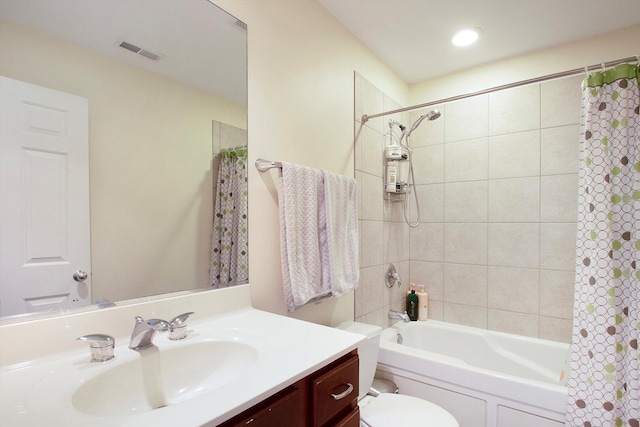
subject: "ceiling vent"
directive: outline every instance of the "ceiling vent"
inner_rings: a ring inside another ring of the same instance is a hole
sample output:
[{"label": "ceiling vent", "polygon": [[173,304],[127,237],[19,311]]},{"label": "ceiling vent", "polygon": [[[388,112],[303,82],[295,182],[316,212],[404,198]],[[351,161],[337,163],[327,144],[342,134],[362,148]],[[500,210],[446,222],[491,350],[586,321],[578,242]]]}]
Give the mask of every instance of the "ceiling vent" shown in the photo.
[{"label": "ceiling vent", "polygon": [[163,57],[160,55],[141,48],[131,43],[123,41],[118,44],[119,46],[132,52],[145,57],[154,61],[158,61]]}]

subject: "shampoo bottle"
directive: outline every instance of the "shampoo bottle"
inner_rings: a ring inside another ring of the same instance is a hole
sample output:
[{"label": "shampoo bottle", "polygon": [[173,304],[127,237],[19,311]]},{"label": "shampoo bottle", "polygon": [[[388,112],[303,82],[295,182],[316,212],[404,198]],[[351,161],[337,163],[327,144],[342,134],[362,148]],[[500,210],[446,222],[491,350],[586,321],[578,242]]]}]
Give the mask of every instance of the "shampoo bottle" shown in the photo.
[{"label": "shampoo bottle", "polygon": [[416,289],[416,285],[414,283],[410,283],[409,288],[409,289],[406,294],[407,294],[407,298],[410,295],[411,291],[417,290]]},{"label": "shampoo bottle", "polygon": [[416,321],[418,318],[418,311],[419,305],[418,296],[415,291],[416,290],[411,290],[410,294],[407,297],[407,305],[406,310],[409,317],[411,321]]},{"label": "shampoo bottle", "polygon": [[418,307],[419,305],[418,314],[418,320],[424,321],[428,320],[428,294],[425,290],[423,285],[419,285],[417,294],[418,298]]}]

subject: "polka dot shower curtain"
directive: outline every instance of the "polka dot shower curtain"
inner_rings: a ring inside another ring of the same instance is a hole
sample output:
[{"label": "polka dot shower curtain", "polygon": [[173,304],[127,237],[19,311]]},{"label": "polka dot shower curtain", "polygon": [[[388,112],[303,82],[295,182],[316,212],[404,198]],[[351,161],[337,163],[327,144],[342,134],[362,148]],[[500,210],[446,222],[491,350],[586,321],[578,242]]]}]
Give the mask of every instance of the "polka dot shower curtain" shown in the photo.
[{"label": "polka dot shower curtain", "polygon": [[212,287],[219,288],[248,283],[248,209],[247,197],[248,193],[247,184],[247,148],[237,148],[235,149],[223,150],[220,154],[220,165],[217,184],[214,211],[213,231],[210,273],[210,283]]},{"label": "polka dot shower curtain", "polygon": [[609,70],[592,74],[583,82],[582,118],[581,124],[576,286],[572,348],[568,386],[566,425],[575,427],[602,426],[620,427],[627,426],[638,427],[640,420],[640,383],[638,340],[640,325],[640,272],[638,268],[640,249],[640,101],[638,65],[624,64]]}]

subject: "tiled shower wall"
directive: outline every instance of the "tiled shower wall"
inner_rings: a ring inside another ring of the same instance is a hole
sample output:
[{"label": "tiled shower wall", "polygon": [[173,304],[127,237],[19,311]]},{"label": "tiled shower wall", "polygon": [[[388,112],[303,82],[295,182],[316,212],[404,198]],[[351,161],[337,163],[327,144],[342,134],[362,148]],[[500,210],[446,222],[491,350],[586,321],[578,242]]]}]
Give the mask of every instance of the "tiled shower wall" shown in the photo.
[{"label": "tiled shower wall", "polygon": [[[386,327],[388,309],[404,310],[404,298],[408,282],[425,285],[430,297],[430,318],[500,331],[566,342],[570,341],[573,295],[577,193],[578,141],[580,113],[580,75],[476,96],[434,107],[442,112],[440,119],[423,123],[411,136],[417,192],[421,213],[421,225],[412,229],[404,223],[402,204],[384,202],[382,184],[384,135],[390,117],[408,126],[429,109],[371,120],[361,125],[361,116],[390,110],[400,106],[356,73],[356,177],[360,186],[361,282],[356,294],[356,319]],[[388,263],[394,263],[403,280],[403,287],[388,289],[383,282]],[[413,193],[410,197],[410,219],[417,218]]]}]

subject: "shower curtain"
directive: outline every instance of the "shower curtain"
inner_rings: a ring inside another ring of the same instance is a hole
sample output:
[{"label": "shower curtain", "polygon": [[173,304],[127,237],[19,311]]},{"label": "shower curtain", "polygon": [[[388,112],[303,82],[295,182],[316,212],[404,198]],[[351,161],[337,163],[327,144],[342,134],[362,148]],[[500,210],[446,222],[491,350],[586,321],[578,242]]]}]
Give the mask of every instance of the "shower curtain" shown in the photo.
[{"label": "shower curtain", "polygon": [[583,83],[583,95],[580,146],[579,194],[576,280],[572,348],[568,386],[566,425],[578,427],[591,426],[640,426],[640,381],[638,343],[640,324],[640,272],[638,268],[640,248],[640,94],[638,86],[639,74],[638,65],[624,64],[603,72],[592,73]]},{"label": "shower curtain", "polygon": [[246,147],[223,150],[219,153],[220,161],[215,197],[210,273],[210,286],[220,288],[241,284],[248,283],[248,251],[247,152]]}]

